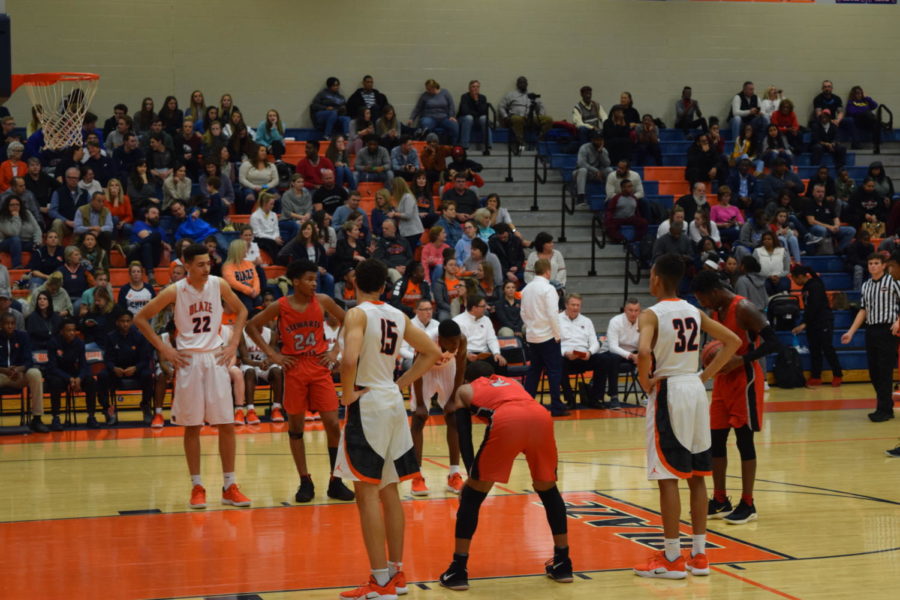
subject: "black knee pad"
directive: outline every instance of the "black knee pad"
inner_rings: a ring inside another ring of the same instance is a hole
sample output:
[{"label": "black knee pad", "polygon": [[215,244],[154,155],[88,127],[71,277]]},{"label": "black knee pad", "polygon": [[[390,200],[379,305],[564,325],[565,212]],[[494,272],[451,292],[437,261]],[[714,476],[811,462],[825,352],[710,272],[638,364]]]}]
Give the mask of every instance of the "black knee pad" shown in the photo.
[{"label": "black knee pad", "polygon": [[302,440],[304,435],[304,431],[296,432],[289,431],[288,434],[290,439],[298,439]]},{"label": "black knee pad", "polygon": [[567,533],[567,516],[565,504],[556,485],[548,490],[536,491],[544,507],[547,518],[549,524],[553,535],[561,535]]},{"label": "black knee pad", "polygon": [[754,440],[754,432],[746,425],[735,430],[738,450],[742,461],[755,460],[756,456]]},{"label": "black knee pad", "polygon": [[477,527],[480,507],[487,495],[485,492],[480,492],[469,486],[464,486],[460,496],[460,504],[457,513],[457,518],[455,530],[455,537],[461,539],[471,539]]},{"label": "black knee pad", "polygon": [[729,429],[711,429],[711,456],[714,458],[723,458],[727,456],[726,442],[728,437]]}]

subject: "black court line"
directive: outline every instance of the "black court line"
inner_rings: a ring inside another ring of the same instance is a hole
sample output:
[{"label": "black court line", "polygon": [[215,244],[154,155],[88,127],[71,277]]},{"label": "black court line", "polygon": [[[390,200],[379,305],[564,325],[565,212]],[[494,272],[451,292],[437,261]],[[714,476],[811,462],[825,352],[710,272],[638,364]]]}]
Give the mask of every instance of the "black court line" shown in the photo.
[{"label": "black court line", "polygon": [[118,511],[119,515],[122,516],[145,515],[150,514],[162,514],[162,511],[159,509],[145,509],[141,510],[122,510]]},{"label": "black court line", "polygon": [[739,570],[746,570],[745,568],[737,564],[732,563],[727,565],[728,566],[734,569]]},{"label": "black court line", "polygon": [[578,572],[574,575],[584,580],[590,580],[593,579],[584,573]]}]

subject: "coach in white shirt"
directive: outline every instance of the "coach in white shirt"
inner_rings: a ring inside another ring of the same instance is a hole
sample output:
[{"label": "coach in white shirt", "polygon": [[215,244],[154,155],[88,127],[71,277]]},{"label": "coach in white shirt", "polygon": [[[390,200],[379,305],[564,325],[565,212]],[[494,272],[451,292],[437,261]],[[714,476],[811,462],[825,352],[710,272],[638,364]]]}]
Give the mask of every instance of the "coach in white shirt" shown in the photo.
[{"label": "coach in white shirt", "polygon": [[477,295],[467,296],[467,311],[452,318],[459,326],[462,333],[467,337],[467,358],[469,362],[483,360],[491,363],[497,374],[505,374],[507,361],[501,356],[499,344],[490,319],[485,314],[487,307],[487,301],[483,296]]},{"label": "coach in white shirt", "polygon": [[620,366],[624,361],[631,361],[635,366],[637,362],[637,353],[639,337],[638,326],[638,319],[641,309],[639,301],[630,297],[626,302],[622,313],[610,319],[606,334],[608,346],[608,351],[600,355],[602,377],[598,379],[595,371],[595,383],[600,394],[599,399],[602,403],[603,379],[605,378],[608,384],[609,408],[617,410],[621,408],[618,398],[618,378]]},{"label": "coach in white shirt", "polygon": [[562,370],[562,392],[570,409],[575,407],[575,399],[569,380],[570,375],[593,370],[593,379],[587,399],[581,398],[585,407],[600,408],[598,399],[602,399],[602,386],[597,385],[598,381],[604,381],[601,374],[602,366],[599,353],[600,347],[593,321],[581,314],[582,298],[580,294],[572,293],[567,296],[565,310],[558,315],[561,335]]},{"label": "coach in white shirt", "polygon": [[[415,311],[415,315],[410,323],[426,332],[432,339],[436,340],[438,334],[439,322],[433,319],[433,314],[434,306],[430,299],[423,298],[418,301]],[[404,341],[401,347],[400,353],[402,358],[402,369],[405,371],[411,367],[414,357],[415,351],[408,343]]]},{"label": "coach in white shirt", "polygon": [[525,378],[525,388],[535,399],[542,372],[547,371],[551,399],[550,410],[552,416],[564,416],[569,414],[565,406],[560,400],[560,390],[562,371],[561,336],[558,313],[558,292],[550,282],[551,265],[548,259],[540,259],[535,262],[534,269],[535,276],[522,292],[521,313],[525,328],[531,362]]}]

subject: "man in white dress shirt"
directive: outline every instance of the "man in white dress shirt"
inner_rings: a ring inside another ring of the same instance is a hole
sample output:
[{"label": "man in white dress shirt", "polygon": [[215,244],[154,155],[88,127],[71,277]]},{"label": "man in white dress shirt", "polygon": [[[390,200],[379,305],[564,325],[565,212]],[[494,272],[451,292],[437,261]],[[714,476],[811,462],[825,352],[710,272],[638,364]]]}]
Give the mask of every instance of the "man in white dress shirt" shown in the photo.
[{"label": "man in white dress shirt", "polygon": [[638,320],[641,310],[639,300],[630,297],[626,302],[622,313],[610,319],[606,334],[608,347],[608,351],[600,355],[602,376],[599,380],[595,371],[595,384],[600,395],[598,399],[602,402],[603,398],[603,378],[608,382],[609,408],[620,411],[621,407],[618,398],[618,380],[620,365],[626,361],[630,361],[636,366],[639,336],[638,327]]},{"label": "man in white dress shirt", "polygon": [[458,315],[452,319],[459,325],[462,333],[467,338],[467,358],[468,362],[483,360],[491,363],[497,374],[505,375],[507,362],[500,352],[500,347],[490,319],[485,316],[487,305],[485,298],[479,295],[472,295],[467,298],[467,311]]},{"label": "man in white dress shirt", "polygon": [[[433,339],[437,338],[439,323],[432,318],[434,307],[432,301],[426,298],[419,300],[416,306],[414,317],[411,319],[411,323],[424,331]],[[401,365],[403,371],[409,370],[414,360],[415,350],[408,344],[404,342],[401,348],[400,353],[402,358]]]},{"label": "man in white dress shirt", "polygon": [[558,314],[561,336],[562,370],[562,392],[569,408],[575,408],[575,399],[569,379],[570,375],[593,371],[593,381],[587,394],[581,398],[583,407],[599,408],[598,398],[602,398],[603,390],[597,383],[603,381],[602,364],[599,353],[600,347],[593,321],[581,314],[582,298],[580,294],[572,293],[567,296],[565,310]]},{"label": "man in white dress shirt", "polygon": [[546,370],[551,398],[550,408],[551,416],[565,416],[569,414],[565,405],[560,400],[560,390],[562,371],[561,337],[558,306],[559,298],[557,290],[550,282],[551,265],[548,259],[540,259],[535,262],[534,270],[535,276],[522,292],[521,314],[525,327],[529,351],[530,365],[526,376],[524,388],[535,398],[543,372]]}]

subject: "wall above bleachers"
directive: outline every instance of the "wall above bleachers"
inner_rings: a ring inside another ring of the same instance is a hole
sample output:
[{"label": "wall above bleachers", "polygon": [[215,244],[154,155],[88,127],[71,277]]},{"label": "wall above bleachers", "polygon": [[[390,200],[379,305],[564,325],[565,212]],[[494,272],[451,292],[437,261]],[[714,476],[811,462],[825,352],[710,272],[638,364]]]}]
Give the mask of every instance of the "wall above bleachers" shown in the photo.
[{"label": "wall above bleachers", "polygon": [[[8,0],[6,8],[12,20],[13,72],[90,71],[103,76],[93,109],[103,119],[111,114],[113,104],[123,100],[134,112],[145,94],[153,97],[158,109],[166,95],[175,94],[183,108],[195,87],[216,103],[223,92],[231,93],[253,127],[271,106],[279,109],[287,126],[309,126],[308,104],[328,75],[340,77],[348,96],[364,74],[371,73],[405,121],[427,78],[435,77],[457,100],[473,77],[482,80],[482,91],[494,104],[525,73],[555,119],[568,119],[582,84],[593,85],[595,98],[608,110],[624,89],[633,93],[638,110],[660,115],[668,125],[674,123],[674,104],[683,85],[691,84],[705,114],[726,117],[730,99],[746,78],[756,81],[758,92],[773,83],[794,100],[803,123],[823,78],[833,79],[836,92],[844,98],[851,85],[860,84],[875,99],[900,109],[900,70],[891,47],[900,13],[899,7],[757,2],[636,2],[632,0],[566,0],[554,3],[537,0],[455,0],[449,3],[385,0],[376,4],[349,0],[323,2],[276,0],[146,0],[141,2],[109,0]],[[26,95],[19,91],[7,104],[21,126],[30,118]]]}]

